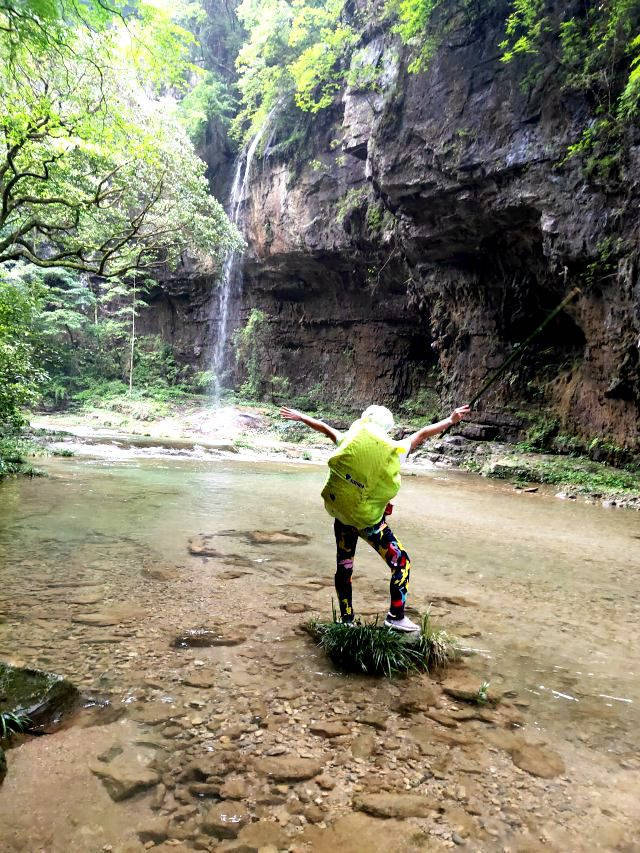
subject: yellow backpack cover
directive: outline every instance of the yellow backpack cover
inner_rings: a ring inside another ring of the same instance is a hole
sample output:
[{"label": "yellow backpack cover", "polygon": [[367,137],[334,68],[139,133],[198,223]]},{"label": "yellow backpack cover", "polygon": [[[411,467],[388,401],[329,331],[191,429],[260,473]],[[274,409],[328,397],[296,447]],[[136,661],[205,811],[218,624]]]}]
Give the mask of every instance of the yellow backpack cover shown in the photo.
[{"label": "yellow backpack cover", "polygon": [[373,424],[369,422],[356,421],[344,435],[336,450],[328,460],[329,475],[321,493],[328,513],[342,522],[360,529],[376,524],[382,517],[387,504],[397,493],[401,485],[400,468],[400,455],[406,452],[406,447],[390,438]]}]

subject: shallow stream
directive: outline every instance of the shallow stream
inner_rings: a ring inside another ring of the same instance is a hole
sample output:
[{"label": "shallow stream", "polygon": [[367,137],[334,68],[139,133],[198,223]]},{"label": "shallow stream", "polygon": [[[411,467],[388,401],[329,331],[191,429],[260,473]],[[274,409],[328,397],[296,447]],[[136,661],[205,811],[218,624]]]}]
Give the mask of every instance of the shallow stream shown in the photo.
[{"label": "shallow stream", "polygon": [[[168,704],[192,695],[181,685],[180,673],[215,665],[225,690],[267,691],[283,684],[330,684],[334,692],[343,683],[294,626],[306,616],[293,617],[279,609],[289,602],[305,602],[314,612],[330,615],[334,558],[332,526],[318,498],[325,473],[317,466],[129,454],[125,451],[106,458],[83,456],[46,460],[47,478],[7,480],[0,485],[0,658],[64,673],[92,697],[128,706],[152,697]],[[637,514],[559,500],[549,494],[527,494],[469,475],[436,471],[411,476],[410,466],[390,522],[412,557],[410,604],[421,612],[430,607],[434,622],[457,635],[470,655],[470,666],[498,689],[517,699],[530,728],[549,744],[567,744],[600,763],[637,771],[640,734],[640,530]],[[171,639],[181,629],[207,625],[210,620],[282,649],[273,655],[274,671],[264,672],[259,655],[228,647],[182,651],[171,649]],[[354,571],[354,605],[362,614],[384,613],[388,588],[385,564],[361,542]],[[50,849],[102,850],[102,843],[120,838],[105,808],[92,819],[100,829],[78,841],[77,831],[50,821]],[[246,531],[288,529],[310,536],[305,545],[250,544]],[[10,800],[40,785],[46,799],[47,786],[27,761],[22,782],[4,783]],[[188,553],[188,538],[202,533],[213,534],[222,557],[202,558]],[[120,720],[120,737],[137,737],[129,722]],[[15,839],[23,826],[13,814]],[[77,730],[51,738],[76,738]]]}]

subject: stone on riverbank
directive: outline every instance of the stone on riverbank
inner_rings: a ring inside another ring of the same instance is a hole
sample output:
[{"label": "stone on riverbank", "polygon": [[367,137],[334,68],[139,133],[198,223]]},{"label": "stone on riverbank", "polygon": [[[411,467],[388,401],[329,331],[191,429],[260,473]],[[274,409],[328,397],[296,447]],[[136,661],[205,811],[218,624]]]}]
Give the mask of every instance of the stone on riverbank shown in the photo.
[{"label": "stone on riverbank", "polygon": [[70,713],[79,705],[79,692],[73,684],[60,676],[47,672],[33,669],[16,667],[0,662],[0,703],[3,711],[29,717],[30,722],[28,730],[41,733],[54,731],[60,724],[64,716]]}]

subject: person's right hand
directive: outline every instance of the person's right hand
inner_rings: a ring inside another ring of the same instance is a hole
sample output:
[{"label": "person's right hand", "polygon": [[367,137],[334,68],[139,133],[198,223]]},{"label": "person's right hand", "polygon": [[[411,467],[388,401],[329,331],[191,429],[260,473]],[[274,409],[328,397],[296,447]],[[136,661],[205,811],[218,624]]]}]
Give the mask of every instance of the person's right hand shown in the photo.
[{"label": "person's right hand", "polygon": [[286,406],[282,406],[280,410],[280,414],[283,418],[295,421],[302,421],[303,417],[302,413],[292,408]]},{"label": "person's right hand", "polygon": [[451,413],[450,418],[452,424],[456,424],[460,422],[465,416],[469,414],[471,410],[469,405],[464,405],[459,407],[458,407]]}]

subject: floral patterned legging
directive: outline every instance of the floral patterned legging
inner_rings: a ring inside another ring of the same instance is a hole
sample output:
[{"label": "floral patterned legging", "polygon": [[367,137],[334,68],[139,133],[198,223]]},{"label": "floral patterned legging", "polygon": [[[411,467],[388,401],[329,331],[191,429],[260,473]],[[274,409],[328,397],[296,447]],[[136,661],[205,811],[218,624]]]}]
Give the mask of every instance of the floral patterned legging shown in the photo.
[{"label": "floral patterned legging", "polygon": [[358,537],[362,538],[378,552],[386,562],[392,572],[390,584],[390,614],[396,618],[403,618],[411,565],[408,555],[387,524],[384,516],[377,525],[359,530],[352,526],[346,525],[335,518],[334,527],[337,549],[337,570],[335,576],[335,586],[338,597],[342,621],[346,622],[354,620],[352,602],[352,588],[351,581],[355,554]]}]

